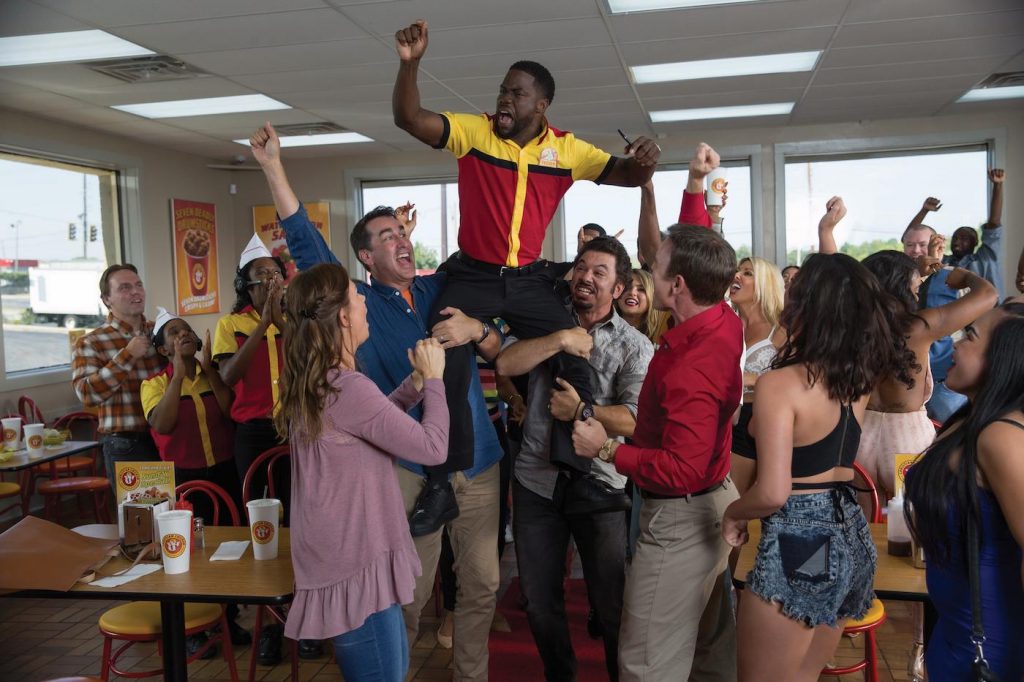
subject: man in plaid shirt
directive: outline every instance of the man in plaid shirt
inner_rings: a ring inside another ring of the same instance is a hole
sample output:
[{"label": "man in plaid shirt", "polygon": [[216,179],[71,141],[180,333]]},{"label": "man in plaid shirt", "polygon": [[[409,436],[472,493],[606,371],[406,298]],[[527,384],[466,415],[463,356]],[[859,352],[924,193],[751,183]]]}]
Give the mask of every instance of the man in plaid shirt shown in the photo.
[{"label": "man in plaid shirt", "polygon": [[72,383],[77,396],[85,406],[98,409],[103,457],[108,478],[116,493],[115,476],[115,461],[158,461],[157,449],[150,435],[148,423],[143,412],[140,392],[143,381],[162,369],[164,361],[153,346],[149,337],[153,324],[144,318],[145,290],[136,268],[130,264],[114,264],[105,270],[99,282],[101,299],[109,311],[107,323],[79,339],[74,350],[72,362]]}]

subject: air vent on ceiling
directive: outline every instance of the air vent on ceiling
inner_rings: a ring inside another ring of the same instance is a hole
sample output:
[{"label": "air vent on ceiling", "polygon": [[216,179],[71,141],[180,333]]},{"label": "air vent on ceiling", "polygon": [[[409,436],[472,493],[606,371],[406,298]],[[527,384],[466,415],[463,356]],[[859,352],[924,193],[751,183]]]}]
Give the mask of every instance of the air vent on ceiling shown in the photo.
[{"label": "air vent on ceiling", "polygon": [[980,83],[976,88],[994,88],[1020,85],[1024,85],[1024,71],[1018,71],[1016,72],[996,73],[989,76]]},{"label": "air vent on ceiling", "polygon": [[154,82],[195,78],[209,76],[207,72],[172,57],[161,55],[156,55],[119,60],[109,60],[86,62],[85,65],[96,72],[130,83],[143,82]]},{"label": "air vent on ceiling", "polygon": [[331,122],[323,121],[316,122],[278,125],[275,129],[279,136],[295,136],[316,135],[333,133],[348,132],[348,129]]}]

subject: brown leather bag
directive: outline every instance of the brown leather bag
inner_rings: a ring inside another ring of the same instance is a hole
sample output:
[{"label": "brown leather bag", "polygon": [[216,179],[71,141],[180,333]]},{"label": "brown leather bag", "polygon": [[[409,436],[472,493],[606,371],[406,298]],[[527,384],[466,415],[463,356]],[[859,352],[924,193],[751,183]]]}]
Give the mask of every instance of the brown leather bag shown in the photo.
[{"label": "brown leather bag", "polygon": [[118,544],[118,539],[98,539],[81,535],[54,523],[28,515],[0,536],[0,591],[13,591],[34,589],[67,591],[81,578],[93,572],[109,560],[112,551]]}]

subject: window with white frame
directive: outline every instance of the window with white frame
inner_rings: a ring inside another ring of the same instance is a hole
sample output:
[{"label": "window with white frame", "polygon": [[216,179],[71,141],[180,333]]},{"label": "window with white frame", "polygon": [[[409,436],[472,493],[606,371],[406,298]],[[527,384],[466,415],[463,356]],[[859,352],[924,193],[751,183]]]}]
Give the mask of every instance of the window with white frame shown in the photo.
[{"label": "window with white frame", "polygon": [[100,300],[98,286],[100,275],[109,263],[119,260],[121,244],[116,171],[69,164],[37,157],[0,153],[0,296],[3,330],[3,369],[5,376],[70,365],[71,340],[85,329],[103,322],[107,312]]},{"label": "window with white frame", "polygon": [[458,249],[459,203],[456,182],[442,180],[401,182],[389,181],[363,181],[361,188],[362,209],[364,213],[380,205],[396,208],[408,202],[413,204],[416,212],[417,224],[412,239],[415,249],[417,274],[431,274],[452,253]]},{"label": "window with white frame", "polygon": [[785,241],[786,263],[798,265],[807,254],[818,249],[817,225],[830,198],[839,194],[843,199],[849,213],[836,229],[835,236],[840,251],[859,259],[882,249],[902,250],[901,235],[928,196],[942,200],[941,210],[926,217],[925,223],[948,237],[962,224],[978,228],[987,220],[987,186],[988,150],[985,144],[932,149],[821,156],[790,156],[785,159]]},{"label": "window with white frame", "polygon": [[[563,200],[565,254],[570,258],[576,253],[579,228],[588,223],[599,223],[610,236],[622,231],[621,240],[636,264],[640,193],[639,188],[627,188],[583,182],[579,182],[570,187]],[[752,250],[751,175],[749,161],[728,161],[724,163],[728,185],[727,204],[721,213],[724,235],[737,251],[740,258],[750,255]],[[682,198],[688,175],[686,167],[666,167],[655,172],[653,179],[659,224],[663,229],[678,222]]]}]

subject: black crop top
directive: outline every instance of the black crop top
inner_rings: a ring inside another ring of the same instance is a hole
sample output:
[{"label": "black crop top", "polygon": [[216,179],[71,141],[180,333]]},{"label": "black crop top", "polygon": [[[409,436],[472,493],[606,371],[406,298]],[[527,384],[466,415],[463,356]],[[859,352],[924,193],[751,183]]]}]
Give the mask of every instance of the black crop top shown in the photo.
[{"label": "black crop top", "polygon": [[796,478],[804,478],[824,473],[835,467],[852,468],[859,446],[861,434],[861,427],[853,413],[852,406],[844,404],[841,408],[840,418],[834,429],[822,439],[812,444],[792,448],[791,477]]}]

